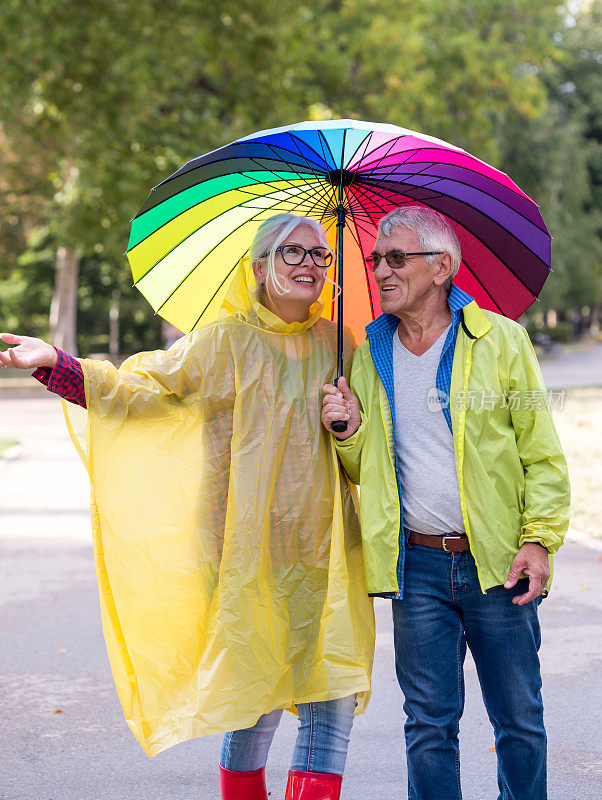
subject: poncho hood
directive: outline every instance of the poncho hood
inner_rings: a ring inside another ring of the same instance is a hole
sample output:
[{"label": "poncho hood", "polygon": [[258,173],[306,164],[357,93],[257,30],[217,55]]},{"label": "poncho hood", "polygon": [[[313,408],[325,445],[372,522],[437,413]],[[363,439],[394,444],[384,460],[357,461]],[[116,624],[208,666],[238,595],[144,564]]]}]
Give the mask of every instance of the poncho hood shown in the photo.
[{"label": "poncho hood", "polygon": [[272,312],[259,301],[256,295],[258,287],[251,268],[249,259],[245,258],[240,261],[233,280],[224,300],[220,312],[221,317],[234,315],[248,324],[260,330],[268,330],[275,333],[286,334],[296,334],[310,329],[321,317],[323,310],[323,303],[319,301],[315,303],[310,307],[307,321],[287,323]]}]

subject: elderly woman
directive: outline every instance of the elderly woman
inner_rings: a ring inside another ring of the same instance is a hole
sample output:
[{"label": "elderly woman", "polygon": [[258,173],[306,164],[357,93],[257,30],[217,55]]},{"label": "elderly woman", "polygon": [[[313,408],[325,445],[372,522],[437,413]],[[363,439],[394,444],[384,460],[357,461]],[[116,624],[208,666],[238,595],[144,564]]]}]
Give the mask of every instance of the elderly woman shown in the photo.
[{"label": "elderly woman", "polygon": [[[267,798],[264,770],[271,741],[284,709],[299,713],[299,727],[287,788],[286,800],[338,799],[354,712],[361,713],[368,699],[374,635],[372,607],[365,588],[360,536],[353,495],[320,421],[320,388],[335,375],[336,329],[322,317],[319,298],[333,257],[320,224],[306,218],[282,213],[261,223],[250,249],[250,266],[242,263],[226,297],[219,320],[184,337],[168,350],[135,355],[117,369],[111,363],[75,359],[38,339],[7,334],[1,337],[11,348],[0,354],[0,362],[23,369],[39,368],[33,375],[67,400],[87,408],[85,438],[76,436],[78,408],[64,403],[69,427],[88,469],[92,487],[92,517],[104,632],[115,680],[127,722],[149,756],[194,736],[225,732],[220,759],[221,798],[257,800]],[[352,341],[348,338],[346,357],[352,356]]]}]

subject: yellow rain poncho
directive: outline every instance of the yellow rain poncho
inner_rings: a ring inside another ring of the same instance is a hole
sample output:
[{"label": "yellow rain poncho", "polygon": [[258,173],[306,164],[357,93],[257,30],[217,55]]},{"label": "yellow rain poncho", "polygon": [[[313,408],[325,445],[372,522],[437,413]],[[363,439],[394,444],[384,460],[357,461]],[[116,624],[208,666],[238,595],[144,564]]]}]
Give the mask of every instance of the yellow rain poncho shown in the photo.
[{"label": "yellow rain poncho", "polygon": [[[89,471],[95,555],[104,632],[113,675],[127,723],[149,756],[192,737],[248,727],[271,710],[358,693],[358,714],[368,701],[374,641],[374,618],[365,583],[360,532],[351,488],[339,465],[333,443],[320,424],[321,386],[334,377],[337,329],[314,306],[307,322],[286,324],[254,299],[249,290],[250,270],[241,266],[223,306],[223,318],[181,339],[171,350],[140,354],[127,360],[119,370],[107,362],[82,360],[88,412],[65,403],[70,430]],[[86,416],[85,439],[77,436],[78,413]]]}]

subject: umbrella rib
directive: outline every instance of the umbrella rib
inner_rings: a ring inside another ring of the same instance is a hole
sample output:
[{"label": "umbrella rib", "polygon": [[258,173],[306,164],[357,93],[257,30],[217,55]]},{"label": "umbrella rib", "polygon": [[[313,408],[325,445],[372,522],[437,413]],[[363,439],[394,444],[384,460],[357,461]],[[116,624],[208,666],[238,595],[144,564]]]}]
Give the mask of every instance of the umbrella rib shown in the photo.
[{"label": "umbrella rib", "polygon": [[[275,170],[271,169],[269,170],[264,167],[258,159],[252,157],[249,159],[266,171],[270,171],[272,175],[274,175],[276,180],[284,181],[284,182],[289,184],[290,187],[294,189],[298,188],[291,181],[281,177]],[[307,181],[307,179],[302,177],[296,170],[292,170],[297,176],[298,174],[299,179],[304,181],[304,185],[308,186],[310,185]],[[257,183],[270,185],[273,184],[273,181],[267,181],[262,181]],[[246,172],[241,174],[251,177]],[[286,191],[286,189],[281,189],[281,191]],[[311,190],[315,192],[315,188]]]},{"label": "umbrella rib", "polygon": [[356,190],[363,192],[364,195],[369,194],[368,198],[377,205],[380,211],[384,213],[384,209],[379,205],[378,200],[392,202],[392,198],[377,191],[377,189],[370,184],[361,183],[356,185]]},{"label": "umbrella rib", "polygon": [[[361,209],[361,213],[356,211],[359,216],[365,215],[371,222],[375,222],[375,214],[371,211],[363,204],[362,199],[369,199],[372,203],[376,203],[373,197],[366,198],[367,191],[362,184],[358,183],[353,187],[355,191],[353,202],[357,204]],[[379,211],[384,210],[379,206],[377,206]]]},{"label": "umbrella rib", "polygon": [[[229,154],[223,154],[222,151],[229,150],[236,145],[243,144],[238,140],[237,140],[214,150],[207,154],[190,159],[176,171],[151,189],[151,193],[161,186],[166,184],[174,179],[190,172],[193,172],[206,166],[230,161],[233,157]],[[217,153],[222,153],[222,157],[212,159],[197,166],[192,167],[184,172],[185,168],[189,165],[201,159]],[[273,146],[265,142],[249,139],[244,143],[245,145],[262,144],[269,147],[273,150]],[[277,145],[286,151],[285,146]],[[319,154],[314,149],[314,151],[319,159]],[[279,157],[278,160],[284,160]]]},{"label": "umbrella rib", "polygon": [[[204,163],[185,172],[181,171],[189,164],[197,159],[192,159],[184,165],[175,173],[167,178],[159,184],[151,189],[149,197],[159,188],[164,185],[165,185],[177,177],[182,177],[182,175],[188,175],[209,166],[214,166],[218,164],[231,162],[233,158],[230,154],[224,157],[215,159]],[[248,156],[235,156],[234,160],[243,159],[251,160],[255,157],[246,155]],[[213,152],[217,152],[234,145],[238,143],[236,141]],[[222,177],[228,174],[236,174],[231,171],[217,177]],[[197,184],[203,182],[197,180]],[[235,171],[240,173],[240,170]],[[279,158],[278,161],[283,160]]]},{"label": "umbrella rib", "polygon": [[335,169],[337,169],[336,161],[328,143],[321,130],[317,130],[319,140],[323,151],[324,160],[328,165],[328,158],[324,149],[324,145],[325,145],[330,155],[331,161]]},{"label": "umbrella rib", "polygon": [[[196,206],[200,205],[208,199],[206,198],[184,210],[164,222],[148,234],[134,246],[137,246],[168,224]],[[236,174],[242,175],[252,181],[253,181],[254,185],[272,185],[273,182],[269,181],[262,181],[254,177],[252,174],[245,171],[242,171]],[[242,187],[235,187],[234,190],[242,193],[247,194],[251,197],[262,197],[266,195],[252,193],[248,188]],[[163,199],[157,206],[152,207],[155,209],[160,207],[167,200],[171,199],[172,197]],[[255,161],[261,168],[264,171],[276,174],[271,170],[264,168],[259,162]],[[300,180],[304,181],[304,184],[307,185],[307,180],[301,175],[295,171],[294,172],[298,175]],[[284,189],[273,186],[274,190],[285,191]],[[288,183],[292,186],[295,186],[284,178],[279,179]],[[199,183],[193,185],[196,186],[201,185],[202,181]],[[132,222],[140,217],[137,215]],[[223,195],[223,192],[218,193]]]},{"label": "umbrella rib", "polygon": [[[368,131],[367,135],[362,140],[358,145],[355,151],[351,154],[346,163],[349,164],[354,159],[361,148],[364,147],[364,152],[361,158],[365,157],[366,152],[368,145],[369,145],[374,134],[374,131]],[[356,171],[352,172],[355,179],[356,172]],[[346,165],[343,165],[343,168],[346,169]]]},{"label": "umbrella rib", "polygon": [[[187,233],[183,238],[170,248],[135,281],[135,285],[140,281],[162,260],[166,257],[190,237],[204,226],[200,225]],[[191,210],[194,206],[189,209],[187,209],[166,222],[139,242],[136,247],[140,244],[145,241],[166,225],[173,221],[186,212]],[[260,199],[268,197],[270,195],[262,194],[255,194],[245,189],[237,188],[236,191],[246,194],[251,198]],[[256,185],[270,185],[270,183],[256,180],[252,175],[244,173],[238,173],[254,181]],[[271,187],[276,191],[287,191],[274,186]],[[236,207],[240,207],[243,204],[238,204],[227,210],[231,210]],[[289,192],[291,198],[297,197],[293,192]],[[302,208],[302,203],[298,203],[298,207]],[[311,211],[316,206],[309,206]],[[261,210],[266,210],[263,206]],[[125,253],[132,252],[133,249]],[[251,201],[244,201],[247,203]]]},{"label": "umbrella rib", "polygon": [[353,216],[352,218],[353,223],[356,228],[356,232],[354,233],[350,225],[349,228],[351,234],[358,245],[362,258],[364,270],[363,271],[366,283],[366,287],[369,301],[372,318],[374,319],[374,306],[370,289],[370,285],[365,264],[365,256],[357,228],[358,228],[357,220]]},{"label": "umbrella rib", "polygon": [[[218,293],[230,276],[239,263],[241,258],[243,258],[246,252],[248,252],[248,248],[247,248],[233,266],[228,272],[211,297],[205,305],[203,310],[199,316],[197,318],[194,324],[191,329],[192,331],[197,326],[202,316],[205,312]],[[243,225],[250,221],[251,221],[257,217],[259,215],[255,215],[255,217],[251,218],[252,219],[246,221]],[[195,267],[199,265],[203,259],[200,260]],[[179,287],[179,286],[174,290],[175,293]],[[185,277],[182,282],[187,279]],[[238,227],[237,229],[234,230],[238,230]],[[233,233],[234,231],[230,232]],[[225,239],[221,240],[224,241]],[[241,227],[243,226],[238,226]],[[217,244],[216,247],[218,246]]]},{"label": "umbrella rib", "polygon": [[[318,209],[320,212],[320,222],[322,223],[327,213],[329,207],[329,203],[325,201],[327,197],[323,196],[319,198],[319,202],[316,202],[313,207],[310,208],[310,212],[314,211],[314,209]],[[320,206],[324,206],[321,209]]]},{"label": "umbrella rib", "polygon": [[[317,158],[320,159],[328,166],[327,160],[324,152],[322,152],[322,155],[313,147],[303,140],[293,132],[289,132],[290,138],[296,142],[302,142],[305,147],[316,155]],[[299,154],[304,158],[303,154],[299,150]]]},{"label": "umbrella rib", "polygon": [[[432,176],[436,181],[448,180],[480,192],[496,200],[501,204],[509,208],[524,220],[540,230],[544,233],[548,233],[544,222],[544,227],[526,217],[522,212],[504,201],[497,198],[489,192],[483,189],[480,189],[467,181],[456,177],[450,177]],[[461,166],[450,164],[450,166],[463,172],[468,172],[477,176],[491,181],[499,186],[504,186],[492,178],[477,170],[465,165]],[[428,160],[423,168],[414,171],[413,174],[418,175],[424,173],[428,168],[441,166],[441,163],[433,160]],[[531,204],[537,208],[537,204],[532,199],[525,195],[519,194],[509,187],[505,187],[515,195],[526,202]],[[383,179],[397,174],[397,171],[407,162],[407,158],[406,161],[398,163]],[[466,158],[476,163],[484,163],[464,151],[460,151]],[[409,154],[419,153],[421,148],[416,148],[412,151],[408,151]],[[446,192],[442,196],[448,196]],[[372,168],[372,172],[377,168]],[[501,173],[508,177],[506,173]],[[439,148],[445,151],[444,148]]]},{"label": "umbrella rib", "polygon": [[[354,186],[354,194],[353,201],[362,209],[362,213],[354,212],[354,217],[357,216],[358,217],[365,216],[372,225],[377,225],[377,222],[372,214],[364,205],[362,201],[362,197],[357,190],[362,188],[359,186]],[[349,200],[350,206],[351,204],[351,200]],[[349,187],[348,193],[349,195],[349,189],[352,187]]]},{"label": "umbrella rib", "polygon": [[[538,223],[533,221],[527,217],[521,211],[496,197],[484,189],[480,189],[467,181],[456,177],[444,177],[438,176],[434,182],[439,182],[445,180],[464,186],[479,192],[495,200],[518,215],[524,220],[545,234],[550,234],[544,224],[543,228]],[[497,183],[493,178],[489,178],[481,173],[467,167],[461,167],[462,171],[469,172],[479,177],[483,177],[487,178],[497,185],[502,186],[502,184]],[[439,162],[430,161],[420,170],[414,172],[415,175],[422,174],[427,168],[439,166]],[[530,203],[537,208],[537,204],[527,196],[517,195],[519,197],[525,201]],[[441,196],[447,197],[451,196],[446,192],[442,192]],[[432,182],[424,186],[432,186]],[[515,196],[517,193],[510,189]],[[394,175],[393,171],[388,175]],[[390,176],[382,177],[385,179]],[[422,187],[413,187],[417,189]],[[434,178],[436,176],[429,176]]]},{"label": "umbrella rib", "polygon": [[[288,135],[296,149],[299,156],[304,160],[314,176],[317,179],[323,180],[325,176],[323,172],[320,176],[316,171],[313,164],[301,150],[298,144],[298,138],[289,133]],[[291,152],[294,156],[295,152],[286,148],[282,148],[290,152]],[[308,144],[306,146],[314,152],[313,148],[309,148]],[[319,158],[319,154],[316,153],[316,157]]]},{"label": "umbrella rib", "polygon": [[[383,200],[388,200],[393,203],[393,197],[381,194],[377,190],[377,188],[392,195],[399,193],[402,189],[390,189],[384,186],[379,186],[377,187],[369,181],[365,181],[361,186],[367,190],[370,186],[370,190],[378,197]],[[447,196],[439,192],[436,192],[426,199],[426,197],[421,200],[410,198],[402,203],[400,205],[405,205],[408,203],[415,203],[417,202],[426,205],[425,200],[431,200],[439,197],[443,197]],[[402,184],[404,188],[404,194],[409,190],[424,189],[429,187],[422,186],[404,185]]]},{"label": "umbrella rib", "polygon": [[[139,276],[135,282],[135,286],[148,275],[157,265],[161,261],[180,246],[185,241],[200,230],[204,225],[200,225],[193,230],[189,231],[186,235],[164,253],[161,256],[158,260],[146,269],[144,273]],[[253,198],[265,198],[270,196],[268,195],[255,195],[250,192],[243,192]],[[303,204],[299,202],[295,208],[303,209]],[[233,210],[233,208],[239,207],[244,204],[238,204],[227,210]],[[311,211],[316,205],[308,205],[308,209]],[[156,232],[155,230],[153,233],[146,237],[144,241]],[[267,210],[264,206],[257,210]],[[259,182],[256,182],[260,185],[266,185]],[[291,193],[291,198],[296,197]],[[271,187],[276,190],[277,187]],[[244,202],[248,203],[251,201],[246,201]],[[177,217],[172,218],[177,220]],[[284,191],[283,189],[278,191]]]},{"label": "umbrella rib", "polygon": [[203,315],[220,290],[226,282],[230,277],[244,256],[247,251],[244,251],[240,258],[236,261],[232,267],[227,273],[224,278],[203,308],[203,310],[196,320],[191,328],[191,331],[195,329]]},{"label": "umbrella rib", "polygon": [[377,223],[372,214],[364,205],[362,202],[362,198],[360,194],[361,189],[361,185],[354,186],[353,199],[349,198],[351,186],[347,188],[348,202],[352,210],[354,204],[360,208],[361,212],[357,210],[353,210],[353,217],[360,217],[365,216],[370,223],[376,225]]},{"label": "umbrella rib", "polygon": [[505,316],[505,315],[500,306],[493,297],[491,293],[485,286],[476,273],[470,266],[468,262],[462,257],[462,262],[468,270],[473,276],[477,282],[481,287],[487,296],[494,304],[500,313]]},{"label": "umbrella rib", "polygon": [[[294,169],[292,165],[287,161],[283,159],[283,162],[288,165],[293,173],[297,174],[299,178],[306,181],[307,179],[302,177],[298,170]],[[312,172],[312,173],[317,180],[320,180],[313,169],[310,166],[309,168]],[[274,148],[271,145],[267,144],[268,147],[274,152]],[[273,174],[278,174],[273,170],[271,170]],[[323,175],[321,179],[323,181]]]},{"label": "umbrella rib", "polygon": [[[303,201],[299,199],[299,192],[294,192],[290,189],[282,188],[273,185],[273,182],[269,181],[257,181],[257,185],[267,185],[272,187],[276,191],[280,191],[288,194],[291,199],[291,202],[296,199],[297,203],[296,208],[303,209]],[[297,189],[302,188],[305,192],[306,197],[309,191],[310,192],[319,198],[317,200],[324,200],[324,196],[311,187],[311,183],[305,182],[301,187],[295,187],[293,183],[290,187]],[[256,195],[256,197],[265,197],[268,195]],[[242,172],[247,177],[252,178],[252,176]],[[310,210],[315,206],[309,206]],[[310,201],[308,200],[308,206]]]},{"label": "umbrella rib", "polygon": [[[299,137],[296,137],[289,133],[289,135],[295,145],[299,151],[299,155],[303,158],[306,158],[302,153],[299,148],[297,142]],[[325,182],[325,176],[323,175],[319,176],[314,173],[317,179],[324,183],[325,189],[327,188]],[[331,199],[334,205],[334,193],[333,188],[329,183],[328,188],[332,195]],[[329,206],[327,201],[323,212],[320,220],[323,220],[326,212]],[[309,148],[314,152],[317,152],[313,148]],[[323,198],[326,199],[326,193]],[[308,147],[310,145],[305,145]],[[315,154],[319,157],[317,153]],[[308,164],[309,167],[309,161]]]},{"label": "umbrella rib", "polygon": [[[377,169],[384,159],[389,156],[395,145],[401,138],[406,138],[404,134],[404,136],[397,136],[395,137],[387,143],[388,145],[387,149],[381,155],[371,162],[363,165],[371,170]],[[409,158],[412,153],[417,152],[415,148],[410,151],[406,151],[405,158]]]},{"label": "umbrella rib", "polygon": [[[299,141],[299,137],[295,137],[291,132],[286,132],[295,145],[296,151],[291,149],[283,144],[273,145],[267,142],[263,142],[266,146],[273,150],[277,148],[289,153],[292,155],[299,155],[305,162],[314,175],[316,175],[315,168],[319,166],[313,163],[307,157],[298,147],[295,141]],[[305,146],[310,150],[315,153],[316,157],[317,158],[323,161],[318,152],[304,142]],[[280,159],[287,163],[286,159]]]},{"label": "umbrella rib", "polygon": [[[550,266],[522,240],[503,225],[490,216],[483,212],[478,208],[463,201],[458,201],[468,206],[485,217],[493,223],[498,229],[502,230],[541,263],[545,267],[549,270]],[[463,223],[451,214],[446,212],[444,215],[452,219],[460,225],[479,241],[490,251],[494,252],[475,231],[466,228]],[[529,286],[517,275],[509,264],[496,253],[495,255],[517,279],[530,291]],[[439,198],[454,200],[449,194],[439,192],[434,196]],[[527,222],[531,222],[518,212],[514,212]],[[516,210],[502,203],[506,207],[512,211]],[[540,232],[545,233],[549,236],[548,230]],[[533,226],[541,230],[537,225]],[[456,183],[462,183],[460,180]],[[414,187],[418,189],[423,187]]]},{"label": "umbrella rib", "polygon": [[[343,203],[343,173],[344,167],[343,160],[345,151],[347,132],[347,127],[343,131],[343,139],[341,153],[341,162],[339,168],[339,183],[337,201],[337,206]],[[342,231],[341,233],[341,242],[342,240]],[[343,225],[344,223],[344,216],[343,218]],[[334,156],[333,159],[334,162]]]},{"label": "umbrella rib", "polygon": [[[361,223],[361,225],[359,221],[356,221],[356,227],[360,230],[369,235],[373,235],[373,231],[369,228],[367,227],[365,223]],[[377,223],[372,222],[372,226],[377,225]]]},{"label": "umbrella rib", "polygon": [[[549,270],[549,266],[536,253],[517,237],[490,217],[486,217],[497,227],[503,230],[523,247],[545,267]],[[467,229],[463,223],[452,214],[447,212],[443,215],[451,219],[459,225],[482,244],[487,250],[492,250],[475,231]],[[499,260],[525,288],[533,294],[529,286],[517,275],[513,269],[499,254],[494,253]],[[414,199],[410,199],[406,202],[401,203],[401,205],[418,202],[427,205],[425,200],[434,199],[437,197],[445,199],[449,196],[438,192],[434,197],[428,198],[418,201]],[[359,184],[354,188],[365,191],[367,187],[365,183]],[[386,198],[377,193],[378,198],[391,200],[391,198]],[[423,187],[408,187],[411,188],[425,188]],[[394,190],[385,190],[389,192]],[[373,186],[370,190],[374,190]]]},{"label": "umbrella rib", "polygon": [[[366,167],[372,170],[377,168],[382,162],[391,152],[396,142],[403,138],[407,138],[405,136],[399,136],[392,140],[391,140],[389,148],[380,156],[373,161],[365,164]],[[403,160],[396,162],[401,164],[406,163],[411,156],[419,152],[421,148],[415,147],[404,152]]]},{"label": "umbrella rib", "polygon": [[[312,183],[306,179],[305,180],[303,185],[304,187],[306,196],[313,195],[313,199],[317,198],[317,201],[324,201],[327,205],[327,195],[316,186],[312,185]],[[324,184],[324,188],[326,188],[325,181],[323,177],[316,176],[316,180],[321,184]]]},{"label": "umbrella rib", "polygon": [[[373,132],[371,131],[360,144],[356,149],[350,158],[347,163],[350,163],[356,156],[363,144],[364,146],[364,152],[360,159],[364,157],[369,144],[373,136]],[[355,185],[356,177],[360,174],[356,169],[352,173],[352,179],[350,183],[348,189]]]},{"label": "umbrella rib", "polygon": [[[385,179],[391,176],[397,176],[403,167],[407,167],[407,161],[397,163],[396,165],[392,165],[392,170],[382,177]],[[411,175],[418,175],[422,174],[425,170],[431,167],[436,165],[436,162],[428,161],[420,170],[412,170]],[[441,178],[437,176],[436,180],[441,180]],[[373,175],[376,170],[372,170],[371,172]],[[387,167],[382,168],[387,170]],[[434,176],[428,176],[431,177],[436,177]]]},{"label": "umbrella rib", "polygon": [[260,213],[269,210],[267,209],[261,209],[260,211],[231,230],[217,242],[213,246],[186,274],[175,287],[156,310],[158,313],[165,305],[200,264],[224,242],[237,231],[245,225],[252,221],[256,220]]}]

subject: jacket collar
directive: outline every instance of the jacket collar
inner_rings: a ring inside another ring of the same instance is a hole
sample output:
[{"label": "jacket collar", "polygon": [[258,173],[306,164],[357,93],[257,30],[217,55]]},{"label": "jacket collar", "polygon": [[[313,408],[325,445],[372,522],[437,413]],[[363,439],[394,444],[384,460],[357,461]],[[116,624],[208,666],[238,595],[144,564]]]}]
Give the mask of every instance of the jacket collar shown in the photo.
[{"label": "jacket collar", "polygon": [[487,318],[474,300],[473,300],[463,308],[464,324],[471,338],[479,338],[489,332],[493,326],[492,322]]},{"label": "jacket collar", "polygon": [[[474,334],[473,338],[477,338],[487,332],[492,326],[483,314],[472,297],[458,287],[453,283],[447,299],[454,322],[464,310],[464,320],[471,334]],[[382,314],[365,328],[368,338],[392,335],[399,325],[399,318],[391,314]],[[470,310],[471,325],[466,318],[466,314]]]}]

